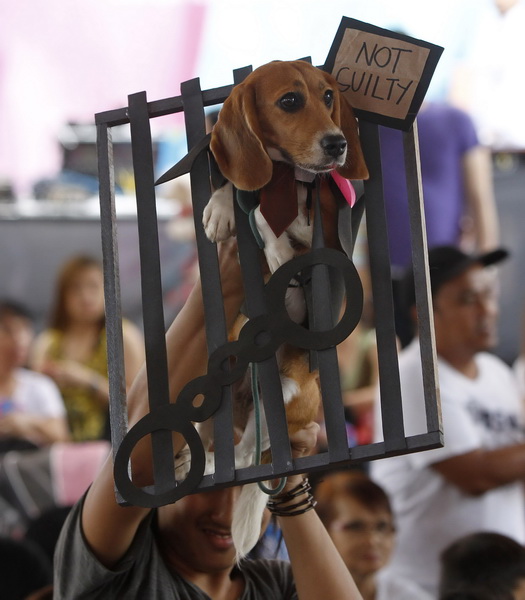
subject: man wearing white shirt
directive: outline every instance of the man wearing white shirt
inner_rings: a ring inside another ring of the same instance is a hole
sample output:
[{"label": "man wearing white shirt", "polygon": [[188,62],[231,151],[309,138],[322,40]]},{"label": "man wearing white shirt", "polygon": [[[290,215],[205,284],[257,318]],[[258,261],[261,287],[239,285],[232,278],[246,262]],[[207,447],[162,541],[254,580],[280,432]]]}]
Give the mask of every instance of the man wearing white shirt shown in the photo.
[{"label": "man wearing white shirt", "polygon": [[[503,248],[479,255],[468,255],[451,246],[433,248],[429,253],[430,276],[434,308],[434,318],[445,445],[439,449],[380,460],[372,464],[372,477],[389,493],[398,525],[398,542],[390,567],[393,572],[411,579],[432,593],[437,593],[440,552],[454,540],[465,534],[481,530],[498,532],[525,543],[525,498],[523,490],[525,475],[525,438],[521,399],[511,370],[504,362],[487,352],[497,343],[498,291],[494,265],[508,256]],[[426,431],[419,343],[417,338],[400,355],[399,361],[406,435],[410,436]]]}]

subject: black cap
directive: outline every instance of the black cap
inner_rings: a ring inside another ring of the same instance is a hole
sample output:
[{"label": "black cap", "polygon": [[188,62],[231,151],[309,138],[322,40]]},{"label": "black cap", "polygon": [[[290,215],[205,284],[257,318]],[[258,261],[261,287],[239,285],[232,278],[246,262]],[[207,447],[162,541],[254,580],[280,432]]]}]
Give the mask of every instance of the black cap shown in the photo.
[{"label": "black cap", "polygon": [[[438,246],[429,250],[428,255],[428,259],[432,296],[434,296],[443,284],[460,275],[473,265],[478,264],[486,267],[501,262],[509,256],[509,252],[503,248],[498,248],[489,252],[476,254],[467,254],[453,246]],[[415,289],[412,269],[410,268],[407,272],[404,278],[405,296],[407,308],[411,306],[415,303]]]}]

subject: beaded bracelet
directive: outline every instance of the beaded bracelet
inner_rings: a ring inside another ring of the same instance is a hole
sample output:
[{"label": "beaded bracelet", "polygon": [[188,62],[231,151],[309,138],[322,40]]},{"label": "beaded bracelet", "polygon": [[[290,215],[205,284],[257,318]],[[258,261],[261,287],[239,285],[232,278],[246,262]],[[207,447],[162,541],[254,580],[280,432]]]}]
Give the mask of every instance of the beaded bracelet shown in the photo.
[{"label": "beaded bracelet", "polygon": [[[307,479],[306,479],[291,490],[284,494],[273,497],[268,501],[267,506],[271,513],[277,516],[283,517],[290,516],[295,516],[303,514],[314,508],[317,503],[311,493],[311,487]],[[306,493],[306,497],[299,501],[289,505],[286,503]]]}]

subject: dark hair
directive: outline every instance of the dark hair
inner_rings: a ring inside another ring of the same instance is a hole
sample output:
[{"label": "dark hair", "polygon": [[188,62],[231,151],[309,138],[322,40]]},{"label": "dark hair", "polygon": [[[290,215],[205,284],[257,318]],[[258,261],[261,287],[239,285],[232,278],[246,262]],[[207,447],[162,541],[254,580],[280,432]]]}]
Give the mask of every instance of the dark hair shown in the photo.
[{"label": "dark hair", "polygon": [[[514,591],[520,579],[525,579],[525,547],[514,540],[502,534],[489,532],[479,532],[462,537],[455,541],[441,553],[440,600],[456,598],[451,593],[472,593],[476,590],[483,590],[488,598],[500,600],[512,600]],[[475,596],[482,598],[486,596]]]},{"label": "dark hair", "polygon": [[494,594],[483,589],[478,589],[473,587],[467,589],[455,591],[439,597],[439,600],[514,600],[513,594],[506,594],[508,593],[494,595]]},{"label": "dark hair", "polygon": [[371,511],[384,511],[391,515],[393,514],[389,498],[384,490],[367,476],[364,472],[355,470],[333,472],[320,479],[316,485],[314,494],[317,501],[317,511],[325,526],[330,524],[336,517],[335,500],[339,498],[352,498]]},{"label": "dark hair", "polygon": [[[467,254],[453,246],[436,246],[428,250],[428,260],[430,279],[431,292],[433,299],[444,284],[462,274],[469,268],[476,264],[485,267],[497,264],[509,257],[509,252],[503,248],[498,248],[489,252],[477,254]],[[410,266],[405,272],[399,285],[402,300],[407,310],[415,304],[415,287],[413,271]]]},{"label": "dark hair", "polygon": [[51,565],[41,550],[35,545],[28,541],[7,539],[1,538],[0,543],[1,587],[2,598],[8,598],[12,600],[23,600],[29,594],[47,585],[52,583],[52,569]]},{"label": "dark hair", "polygon": [[2,299],[0,302],[0,320],[7,316],[8,317],[17,317],[25,319],[32,324],[34,319],[32,314],[26,306],[19,302],[13,300],[7,299]]},{"label": "dark hair", "polygon": [[37,517],[29,522],[25,534],[24,539],[36,544],[44,553],[52,565],[56,544],[63,525],[70,511],[70,506],[57,506],[46,510]]}]

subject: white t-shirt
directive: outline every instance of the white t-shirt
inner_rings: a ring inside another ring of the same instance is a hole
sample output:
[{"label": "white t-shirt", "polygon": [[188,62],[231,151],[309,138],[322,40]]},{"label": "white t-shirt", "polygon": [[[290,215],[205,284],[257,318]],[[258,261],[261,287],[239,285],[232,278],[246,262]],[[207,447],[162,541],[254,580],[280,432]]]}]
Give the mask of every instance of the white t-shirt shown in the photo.
[{"label": "white t-shirt", "polygon": [[522,101],[525,94],[525,80],[521,74],[523,67],[523,32],[525,25],[525,2],[519,2],[503,15],[494,7],[483,15],[478,27],[474,29],[473,38],[467,51],[466,64],[472,78],[470,83],[472,91],[468,109],[476,124],[481,142],[495,150],[525,150],[525,123],[522,117]]},{"label": "white t-shirt", "polygon": [[512,366],[514,374],[516,378],[518,388],[523,398],[525,399],[525,356],[521,355],[515,360]]},{"label": "white t-shirt", "polygon": [[[49,417],[61,417],[65,415],[65,409],[61,394],[57,386],[52,379],[43,374],[25,369],[18,369],[15,376],[16,380],[16,384],[14,394],[9,400],[10,406],[6,409],[20,412]],[[1,406],[5,399],[0,399],[0,413],[2,409]]]},{"label": "white t-shirt", "polygon": [[416,584],[403,578],[399,577],[387,570],[383,569],[377,575],[377,579],[376,600],[433,600],[433,597]]},{"label": "white t-shirt", "polygon": [[[478,496],[469,496],[447,481],[429,465],[482,447],[487,449],[506,446],[524,441],[523,417],[520,398],[511,369],[495,356],[482,352],[476,356],[479,375],[475,380],[467,378],[442,360],[438,360],[438,367],[445,447],[381,460],[372,463],[372,477],[389,493],[398,527],[397,544],[389,569],[394,573],[417,583],[432,593],[436,591],[439,574],[439,553],[454,540],[466,534],[480,530],[493,531],[512,537],[521,543],[525,543],[525,500],[522,483],[515,483],[503,486]],[[426,432],[419,344],[416,340],[400,354],[399,360],[406,436]]]}]

